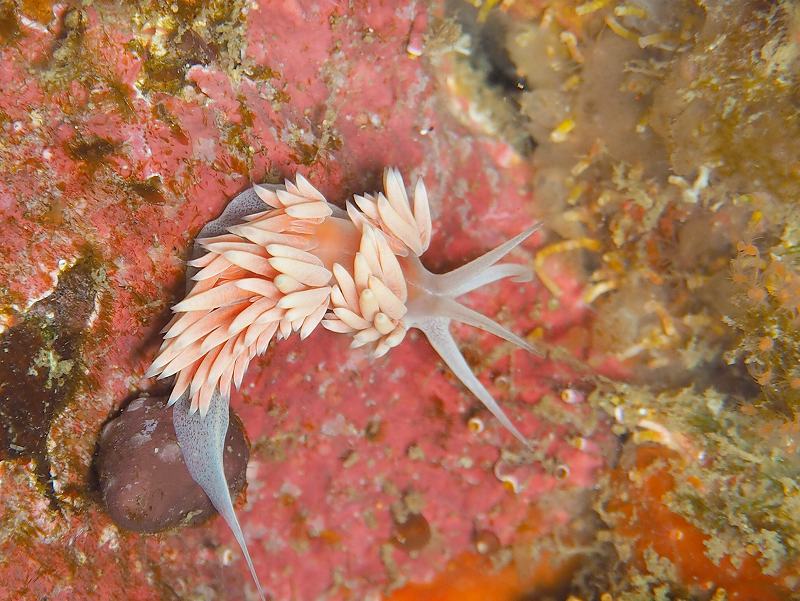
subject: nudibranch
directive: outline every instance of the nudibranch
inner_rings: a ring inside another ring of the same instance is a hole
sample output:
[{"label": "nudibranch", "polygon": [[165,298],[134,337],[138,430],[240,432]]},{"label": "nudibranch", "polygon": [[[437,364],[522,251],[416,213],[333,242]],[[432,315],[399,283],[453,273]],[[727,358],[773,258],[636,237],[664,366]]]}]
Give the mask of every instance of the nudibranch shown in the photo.
[{"label": "nudibranch", "polygon": [[525,340],[456,300],[459,296],[505,277],[527,282],[533,275],[525,265],[498,262],[537,229],[537,224],[467,264],[443,275],[429,272],[420,260],[431,240],[432,224],[427,192],[422,179],[417,180],[410,200],[398,169],[388,168],[384,172],[382,193],[355,195],[344,211],[329,202],[302,174],[282,185],[256,185],[233,199],[219,218],[204,227],[197,239],[189,270],[190,288],[185,298],[173,307],[174,317],[164,330],[164,342],[146,375],[176,378],[168,403],[176,405],[173,411],[176,433],[189,470],[227,522],[238,541],[262,598],[263,594],[235,516],[222,467],[222,450],[228,423],[228,404],[232,386],[240,386],[251,359],[265,352],[272,339],[282,340],[297,332],[303,340],[319,326],[352,337],[351,347],[369,346],[377,358],[402,342],[409,328],[420,329],[449,368],[519,441],[528,443],[471,370],[448,329],[452,320],[481,328],[529,351],[537,350]]}]

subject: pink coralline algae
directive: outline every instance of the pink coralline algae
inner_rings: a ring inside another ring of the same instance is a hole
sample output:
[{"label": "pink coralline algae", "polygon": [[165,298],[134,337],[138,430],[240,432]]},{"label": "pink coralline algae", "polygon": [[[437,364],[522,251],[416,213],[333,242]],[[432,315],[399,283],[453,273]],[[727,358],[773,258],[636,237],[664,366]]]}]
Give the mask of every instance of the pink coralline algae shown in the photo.
[{"label": "pink coralline algae", "polygon": [[[436,274],[456,268],[515,235],[536,221],[537,208],[530,194],[529,170],[506,144],[484,137],[448,114],[449,96],[432,62],[411,53],[437,10],[422,2],[362,3],[355,7],[301,1],[210,3],[98,3],[85,7],[3,8],[0,116],[0,229],[0,313],[5,351],[10,334],[35,318],[43,338],[30,353],[30,365],[14,367],[19,399],[38,386],[58,395],[33,456],[3,448],[0,454],[0,599],[128,598],[134,600],[180,598],[254,599],[255,588],[222,520],[150,536],[119,529],[102,509],[93,481],[92,458],[103,426],[131,395],[154,385],[143,375],[157,352],[170,307],[183,298],[186,266],[194,238],[235,196],[258,182],[279,182],[300,172],[339,208],[356,192],[379,189],[384,165],[395,165],[412,183],[423,176],[429,189],[432,234],[424,265]],[[475,330],[456,325],[453,332],[468,365],[533,447],[525,450],[460,384],[415,331],[382,359],[350,346],[351,338],[317,328],[305,341],[290,337],[253,360],[231,402],[252,441],[246,491],[235,504],[259,580],[276,599],[377,598],[406,582],[429,580],[451,560],[472,549],[474,531],[491,532],[503,547],[513,544],[532,504],[554,494],[579,500],[594,483],[610,438],[605,422],[591,417],[585,404],[561,402],[561,391],[580,381],[570,369]],[[503,281],[471,294],[468,304],[531,342],[562,343],[585,358],[589,314],[566,273],[551,273],[565,293],[556,305],[541,286]],[[68,323],[81,332],[76,354],[62,357],[53,341],[70,317],[55,311],[29,314],[66,280],[77,274],[91,294],[91,306]],[[510,260],[531,266],[541,233],[516,247]],[[549,518],[554,524],[571,519],[563,503],[554,503]],[[425,530],[425,537],[397,531],[409,518]]]}]

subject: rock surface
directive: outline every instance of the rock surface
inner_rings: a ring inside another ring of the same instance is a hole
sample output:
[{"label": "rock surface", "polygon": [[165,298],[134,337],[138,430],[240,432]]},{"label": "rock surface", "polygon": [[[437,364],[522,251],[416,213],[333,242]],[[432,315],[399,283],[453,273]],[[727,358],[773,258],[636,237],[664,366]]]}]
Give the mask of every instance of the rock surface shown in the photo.
[{"label": "rock surface", "polygon": [[[72,359],[80,377],[73,386],[56,389],[60,396],[42,429],[49,481],[42,485],[42,454],[0,460],[0,577],[10,599],[253,599],[254,588],[228,530],[219,519],[195,528],[148,535],[120,531],[89,490],[92,456],[104,424],[130,395],[154,385],[142,377],[160,342],[160,331],[183,290],[185,261],[194,236],[236,194],[252,184],[304,173],[333,203],[378,187],[384,165],[397,165],[407,180],[424,175],[432,202],[435,235],[426,259],[429,268],[444,271],[472,258],[536,221],[530,168],[509,145],[471,126],[465,104],[448,85],[446,64],[436,58],[455,42],[436,27],[441,4],[414,1],[337,3],[312,1],[95,3],[72,7],[50,2],[5,2],[0,20],[0,132],[0,267],[0,315],[9,332],[86,257],[93,257],[86,283],[95,294],[89,316],[81,315],[82,346]],[[525,452],[454,380],[422,338],[413,335],[380,361],[349,347],[349,339],[320,331],[305,341],[280,342],[252,366],[232,403],[252,442],[246,503],[237,509],[261,581],[276,599],[376,598],[408,582],[429,580],[451,560],[473,550],[473,532],[492,533],[505,553],[530,521],[533,504],[553,528],[577,514],[616,444],[606,422],[584,404],[564,402],[562,392],[581,380],[560,363],[527,354],[478,331],[459,327],[455,333],[470,363],[522,432],[534,440],[534,452]],[[501,283],[468,299],[473,306],[522,335],[564,345],[587,359],[591,315],[568,268],[553,274],[565,292],[557,303],[539,284]],[[516,261],[532,264],[541,234],[513,253]],[[60,362],[41,363],[56,376]]]}]

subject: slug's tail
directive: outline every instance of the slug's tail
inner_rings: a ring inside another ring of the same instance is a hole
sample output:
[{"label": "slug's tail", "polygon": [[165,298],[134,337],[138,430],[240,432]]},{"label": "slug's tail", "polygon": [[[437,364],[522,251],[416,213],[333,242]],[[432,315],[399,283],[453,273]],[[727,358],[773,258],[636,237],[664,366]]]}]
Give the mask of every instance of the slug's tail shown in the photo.
[{"label": "slug's tail", "polygon": [[199,412],[189,413],[190,401],[188,391],[175,403],[173,410],[173,419],[176,435],[187,467],[193,479],[200,485],[231,530],[241,549],[262,601],[266,598],[256,573],[240,526],[235,513],[224,473],[223,460],[224,444],[229,422],[229,403],[217,390],[212,397],[207,414],[202,417]]},{"label": "slug's tail", "polygon": [[434,349],[457,377],[519,441],[529,447],[529,442],[519,431],[470,368],[449,331],[450,321],[456,321],[485,330],[526,350],[540,355],[545,354],[525,340],[486,316],[467,307],[455,300],[459,296],[506,277],[521,282],[532,280],[532,272],[522,264],[497,264],[501,259],[541,227],[537,224],[467,264],[445,274],[431,274],[420,263],[416,265],[419,283],[413,301],[409,303],[409,313],[406,320],[409,326],[418,328],[425,334]]}]

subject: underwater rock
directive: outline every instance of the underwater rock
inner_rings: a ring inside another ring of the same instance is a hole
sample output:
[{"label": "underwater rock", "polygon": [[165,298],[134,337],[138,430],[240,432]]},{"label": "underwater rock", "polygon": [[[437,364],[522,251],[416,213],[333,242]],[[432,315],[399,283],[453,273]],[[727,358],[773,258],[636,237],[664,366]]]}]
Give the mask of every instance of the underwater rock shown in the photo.
[{"label": "underwater rock", "polygon": [[[355,190],[375,189],[384,163],[436,182],[437,245],[429,249],[429,268],[445,271],[476,256],[529,221],[538,203],[528,192],[530,166],[492,136],[474,134],[443,109],[453,96],[437,80],[441,68],[428,62],[428,25],[442,4],[404,1],[394,3],[218,2],[52,4],[44,17],[19,12],[45,3],[12,2],[18,34],[9,45],[0,45],[2,81],[16,94],[0,95],[0,272],[0,327],[15,328],[25,309],[50,292],[61,258],[71,264],[90,244],[97,259],[97,319],[88,325],[72,372],[79,378],[79,397],[69,397],[46,437],[65,508],[57,513],[42,505],[39,489],[28,475],[37,466],[26,456],[0,461],[1,597],[33,601],[62,592],[78,599],[216,598],[237,601],[254,597],[244,561],[210,550],[233,542],[219,521],[159,537],[120,536],[85,502],[85,476],[95,441],[117,403],[139,379],[159,345],[156,334],[178,294],[195,233],[252,181],[277,180],[298,170],[320,182],[320,192],[341,203]],[[563,386],[548,361],[530,360],[477,332],[470,332],[463,351],[523,432],[537,432],[553,459],[571,467],[568,482],[544,477],[538,463],[522,466],[517,494],[510,492],[491,470],[508,439],[436,360],[424,341],[400,346],[380,363],[349,349],[347,339],[316,331],[314,341],[284,341],[252,367],[233,401],[253,443],[248,474],[248,511],[239,511],[243,527],[256,536],[253,560],[274,598],[373,597],[403,582],[428,582],[452,560],[472,548],[469,534],[474,527],[489,528],[506,544],[527,518],[526,505],[556,487],[593,486],[605,457],[595,450],[608,437],[608,428],[589,421],[588,404],[565,407],[554,424],[547,413],[530,411],[543,395]],[[475,310],[490,311],[508,327],[553,341],[571,323],[584,323],[585,304],[569,302],[580,290],[566,282],[559,306],[550,305],[542,287],[498,283],[497,292],[470,299]],[[431,527],[432,540],[417,553],[392,546],[392,506],[410,489],[422,496],[418,507]],[[406,50],[412,35],[424,38],[423,58],[413,59]],[[466,421],[477,412],[487,425],[479,434]],[[533,261],[531,246],[515,252],[519,259]],[[583,448],[569,443],[579,434],[591,439]]]},{"label": "underwater rock", "polygon": [[[193,480],[186,467],[176,439],[172,418],[172,408],[167,408],[164,397],[139,397],[132,401],[122,413],[104,427],[98,445],[96,464],[103,500],[109,515],[119,527],[142,532],[156,532],[181,525],[194,525],[215,514],[213,506],[201,488]],[[226,439],[224,460],[226,476],[233,499],[244,488],[245,472],[249,455],[249,445],[240,421],[236,418],[231,420]]]}]

